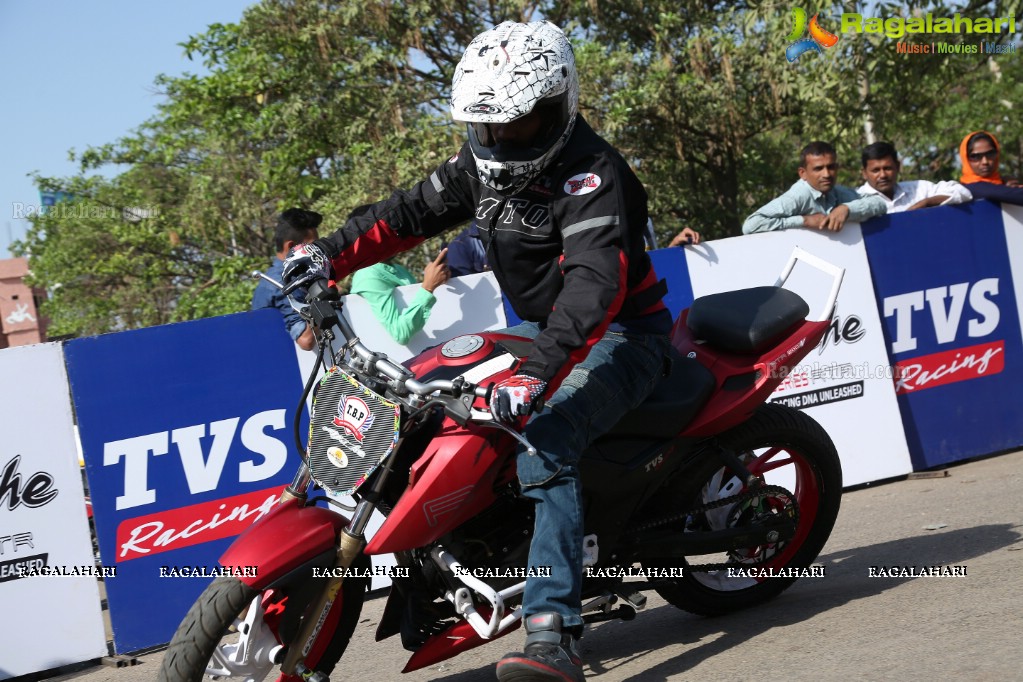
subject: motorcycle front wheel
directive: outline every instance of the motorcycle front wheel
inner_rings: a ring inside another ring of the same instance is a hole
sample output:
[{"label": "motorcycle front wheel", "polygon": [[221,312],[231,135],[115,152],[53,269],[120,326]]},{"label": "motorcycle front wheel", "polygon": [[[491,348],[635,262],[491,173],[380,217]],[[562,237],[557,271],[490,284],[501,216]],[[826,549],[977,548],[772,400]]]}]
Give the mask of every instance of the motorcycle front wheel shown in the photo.
[{"label": "motorcycle front wheel", "polygon": [[[795,533],[789,540],[752,547],[739,547],[718,554],[677,559],[646,559],[642,565],[660,570],[681,568],[681,576],[663,582],[656,592],[674,606],[699,615],[720,615],[759,604],[781,593],[799,578],[824,569],[809,570],[827,541],[838,514],[842,491],[841,461],[829,436],[817,422],[804,413],[782,405],[769,404],[761,406],[751,419],[718,437],[717,444],[734,452],[750,472],[792,494],[775,493],[689,515],[674,526],[681,533],[717,531],[753,524],[769,515],[787,514],[797,519]],[[706,460],[678,476],[677,482],[670,483],[664,498],[672,500],[658,511],[684,512],[714,505],[718,501],[749,491],[743,483],[711,453]],[[717,570],[706,570],[706,566],[718,566]]]},{"label": "motorcycle front wheel", "polygon": [[[280,629],[284,607],[281,595],[269,591],[261,593],[233,577],[220,577],[213,581],[194,603],[175,633],[164,656],[158,677],[158,682],[199,682],[204,679],[234,679],[256,682],[275,678],[280,673],[274,660],[279,660],[280,642],[276,631]],[[319,668],[315,663],[325,655],[333,660],[327,667],[332,668],[347,647],[360,615],[369,579],[349,578],[344,581],[327,621],[307,660],[307,666]],[[286,676],[282,680],[298,682],[300,677]],[[330,624],[334,625],[332,637],[328,631]]]}]

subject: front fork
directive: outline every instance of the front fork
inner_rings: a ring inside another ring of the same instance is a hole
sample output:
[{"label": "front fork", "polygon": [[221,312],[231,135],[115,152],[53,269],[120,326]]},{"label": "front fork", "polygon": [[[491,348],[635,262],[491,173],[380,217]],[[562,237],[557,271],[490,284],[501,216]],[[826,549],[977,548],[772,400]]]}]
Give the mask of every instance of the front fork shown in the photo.
[{"label": "front fork", "polygon": [[[305,619],[298,635],[287,650],[280,671],[286,675],[301,675],[313,672],[305,666],[304,662],[317,638],[340,590],[346,574],[366,544],[364,533],[368,525],[387,476],[389,469],[385,467],[380,472],[371,489],[357,504],[351,520],[338,536],[338,546],[333,568],[322,591]],[[281,503],[293,499],[306,500],[306,492],[311,481],[308,466],[303,462],[292,483],[281,495]]]}]

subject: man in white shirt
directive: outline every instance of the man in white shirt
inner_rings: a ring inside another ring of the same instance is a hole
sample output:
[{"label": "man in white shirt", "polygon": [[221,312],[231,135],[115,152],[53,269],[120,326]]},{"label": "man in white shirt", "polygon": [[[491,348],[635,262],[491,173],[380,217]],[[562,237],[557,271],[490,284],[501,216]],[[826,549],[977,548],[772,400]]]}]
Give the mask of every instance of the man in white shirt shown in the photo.
[{"label": "man in white shirt", "polygon": [[898,182],[900,167],[895,147],[888,142],[877,142],[865,147],[862,153],[862,174],[866,182],[856,190],[862,196],[877,195],[884,199],[888,214],[934,206],[957,204],[969,201],[973,198],[969,190],[957,182],[947,181],[936,183],[924,180]]}]

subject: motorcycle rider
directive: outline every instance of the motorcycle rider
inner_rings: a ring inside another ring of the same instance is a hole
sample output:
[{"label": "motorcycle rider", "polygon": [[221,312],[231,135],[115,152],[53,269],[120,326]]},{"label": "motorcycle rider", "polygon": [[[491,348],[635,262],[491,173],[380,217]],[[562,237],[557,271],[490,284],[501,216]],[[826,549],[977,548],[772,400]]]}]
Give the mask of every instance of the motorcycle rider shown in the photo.
[{"label": "motorcycle rider", "polygon": [[[622,156],[590,127],[578,112],[578,80],[572,47],[560,29],[547,21],[528,23],[505,22],[477,36],[468,46],[454,74],[450,102],[453,119],[467,124],[468,142],[425,180],[374,205],[328,237],[295,248],[285,264],[283,278],[290,291],[321,278],[338,278],[412,247],[448,229],[475,219],[495,276],[516,313],[526,321],[511,332],[533,338],[532,348],[515,375],[495,385],[490,398],[491,413],[505,423],[516,424],[529,414],[524,433],[538,451],[535,457],[519,451],[516,468],[523,495],[535,501],[535,524],[528,565],[549,569],[549,577],[528,578],[522,604],[526,635],[524,651],[506,655],[497,665],[498,680],[584,680],[575,644],[582,630],[581,603],[583,520],[579,459],[584,448],[645,399],[662,375],[672,319],[662,300],[667,288],[656,276],[644,248],[643,233],[648,217],[646,192]],[[540,410],[536,409],[548,386],[564,378]]]}]

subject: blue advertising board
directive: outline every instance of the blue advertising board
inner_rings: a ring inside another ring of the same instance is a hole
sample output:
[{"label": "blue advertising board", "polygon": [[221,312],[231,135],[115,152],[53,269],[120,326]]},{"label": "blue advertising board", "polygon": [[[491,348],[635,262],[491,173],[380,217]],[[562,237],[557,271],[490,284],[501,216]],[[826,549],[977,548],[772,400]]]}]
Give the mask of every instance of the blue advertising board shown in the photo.
[{"label": "blue advertising board", "polygon": [[[663,301],[671,312],[673,319],[677,317],[680,312],[692,304],[694,296],[686,255],[686,247],[670,247],[649,252],[653,266],[659,278],[666,280],[668,292]],[[699,254],[699,247],[690,247],[690,251]]]},{"label": "blue advertising board", "polygon": [[281,324],[279,311],[266,310],[69,341],[65,354],[84,455],[102,561],[105,567],[116,567],[116,576],[105,580],[116,651],[128,652],[168,642],[191,604],[210,581],[218,559],[234,537],[271,509],[299,465],[291,426],[302,389],[294,345]]},{"label": "blue advertising board", "polygon": [[1019,417],[1019,388],[1023,382],[1023,343],[1000,206],[986,200],[966,204],[908,212],[875,219],[863,224],[866,249],[895,376],[896,389],[914,469],[925,469],[972,457],[1010,449],[1023,444],[1023,421]]}]

